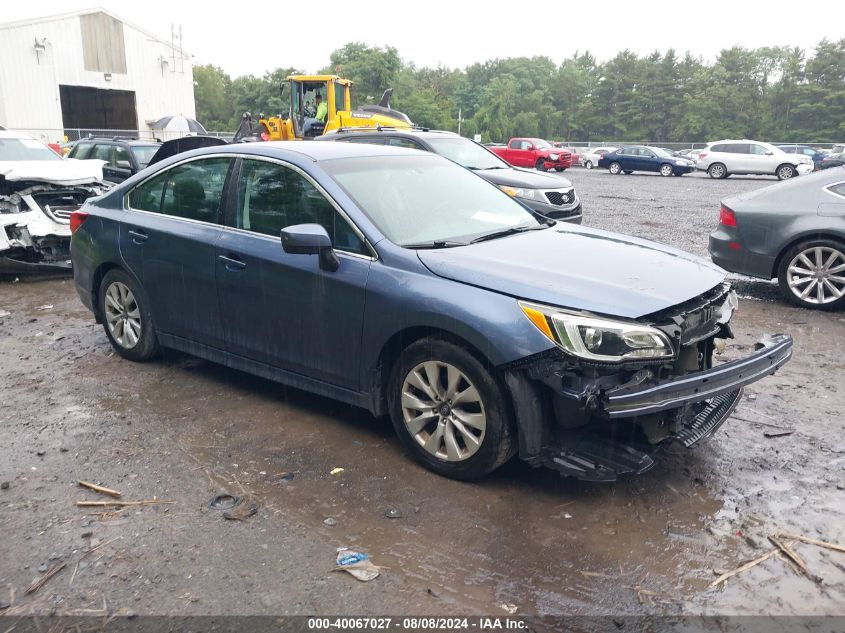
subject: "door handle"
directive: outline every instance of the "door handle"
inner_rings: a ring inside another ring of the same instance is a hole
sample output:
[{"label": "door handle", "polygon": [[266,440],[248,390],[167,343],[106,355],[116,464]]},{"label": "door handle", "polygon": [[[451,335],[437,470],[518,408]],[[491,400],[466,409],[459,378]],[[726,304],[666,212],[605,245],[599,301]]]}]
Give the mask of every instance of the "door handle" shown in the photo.
[{"label": "door handle", "polygon": [[132,241],[136,244],[140,244],[144,242],[148,239],[148,235],[142,231],[134,230],[130,229],[128,232],[131,237],[132,235]]},{"label": "door handle", "polygon": [[218,259],[224,262],[226,269],[233,272],[245,269],[246,267],[246,263],[235,258],[223,255],[218,255]]}]

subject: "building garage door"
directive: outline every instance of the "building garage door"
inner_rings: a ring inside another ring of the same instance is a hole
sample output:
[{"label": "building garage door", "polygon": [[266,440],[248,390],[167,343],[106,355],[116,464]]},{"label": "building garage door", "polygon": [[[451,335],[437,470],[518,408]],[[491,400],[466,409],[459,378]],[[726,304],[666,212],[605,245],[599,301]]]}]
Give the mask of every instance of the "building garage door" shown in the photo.
[{"label": "building garage door", "polygon": [[94,132],[101,130],[138,130],[135,95],[135,91],[109,90],[88,87],[60,85],[60,94],[63,122],[66,133],[70,139],[78,138],[77,130],[81,130],[81,135],[85,136],[89,131]]}]

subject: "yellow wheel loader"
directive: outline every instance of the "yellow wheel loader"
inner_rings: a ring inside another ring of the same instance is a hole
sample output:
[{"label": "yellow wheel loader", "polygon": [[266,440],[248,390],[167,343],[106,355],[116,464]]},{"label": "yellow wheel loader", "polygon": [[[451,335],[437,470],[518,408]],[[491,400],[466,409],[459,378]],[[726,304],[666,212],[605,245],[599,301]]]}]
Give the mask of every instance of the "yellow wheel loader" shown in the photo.
[{"label": "yellow wheel loader", "polygon": [[[342,128],[357,127],[385,127],[410,128],[414,126],[405,114],[391,108],[389,104],[392,89],[386,89],[378,105],[365,105],[352,109],[350,91],[352,82],[335,75],[291,75],[286,78],[290,91],[290,110],[287,116],[282,115],[266,117],[260,115],[257,125],[253,124],[250,114],[246,113],[234,140],[262,140],[266,141],[310,139]],[[325,106],[318,106],[318,97]]]}]

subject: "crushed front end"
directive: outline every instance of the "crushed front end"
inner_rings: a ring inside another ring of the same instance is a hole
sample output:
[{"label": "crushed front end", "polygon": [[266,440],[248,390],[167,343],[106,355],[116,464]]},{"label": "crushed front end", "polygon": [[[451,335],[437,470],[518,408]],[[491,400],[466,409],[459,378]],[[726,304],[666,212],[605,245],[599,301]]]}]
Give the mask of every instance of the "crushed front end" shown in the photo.
[{"label": "crushed front end", "polygon": [[60,182],[54,183],[39,181],[19,181],[7,180],[0,174],[0,274],[19,274],[70,271],[69,247],[71,234],[69,223],[71,213],[80,208],[87,199],[105,192],[105,186],[99,183],[66,185]]},{"label": "crushed front end", "polygon": [[[526,304],[522,308],[541,330],[554,337],[559,347],[507,366],[504,377],[514,397],[517,421],[520,427],[520,456],[531,464],[548,466],[579,479],[610,482],[623,473],[642,473],[654,465],[653,454],[671,441],[690,447],[716,431],[730,415],[741,398],[743,387],[773,373],[792,357],[792,337],[781,334],[766,337],[752,354],[727,362],[714,362],[732,336],[729,322],[736,307],[736,296],[726,282],[681,305],[628,322],[618,322]],[[619,354],[614,359],[607,351]]]}]

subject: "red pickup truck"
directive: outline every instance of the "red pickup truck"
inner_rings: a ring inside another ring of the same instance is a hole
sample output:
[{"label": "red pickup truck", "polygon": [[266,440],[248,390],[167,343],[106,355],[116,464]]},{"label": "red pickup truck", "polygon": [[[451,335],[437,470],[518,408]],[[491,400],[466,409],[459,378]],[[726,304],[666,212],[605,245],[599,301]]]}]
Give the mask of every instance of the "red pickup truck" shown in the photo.
[{"label": "red pickup truck", "polygon": [[556,148],[546,141],[538,138],[512,138],[505,147],[497,146],[488,148],[513,166],[522,167],[533,167],[544,172],[551,169],[561,172],[570,167],[572,163],[572,156],[569,151]]}]

